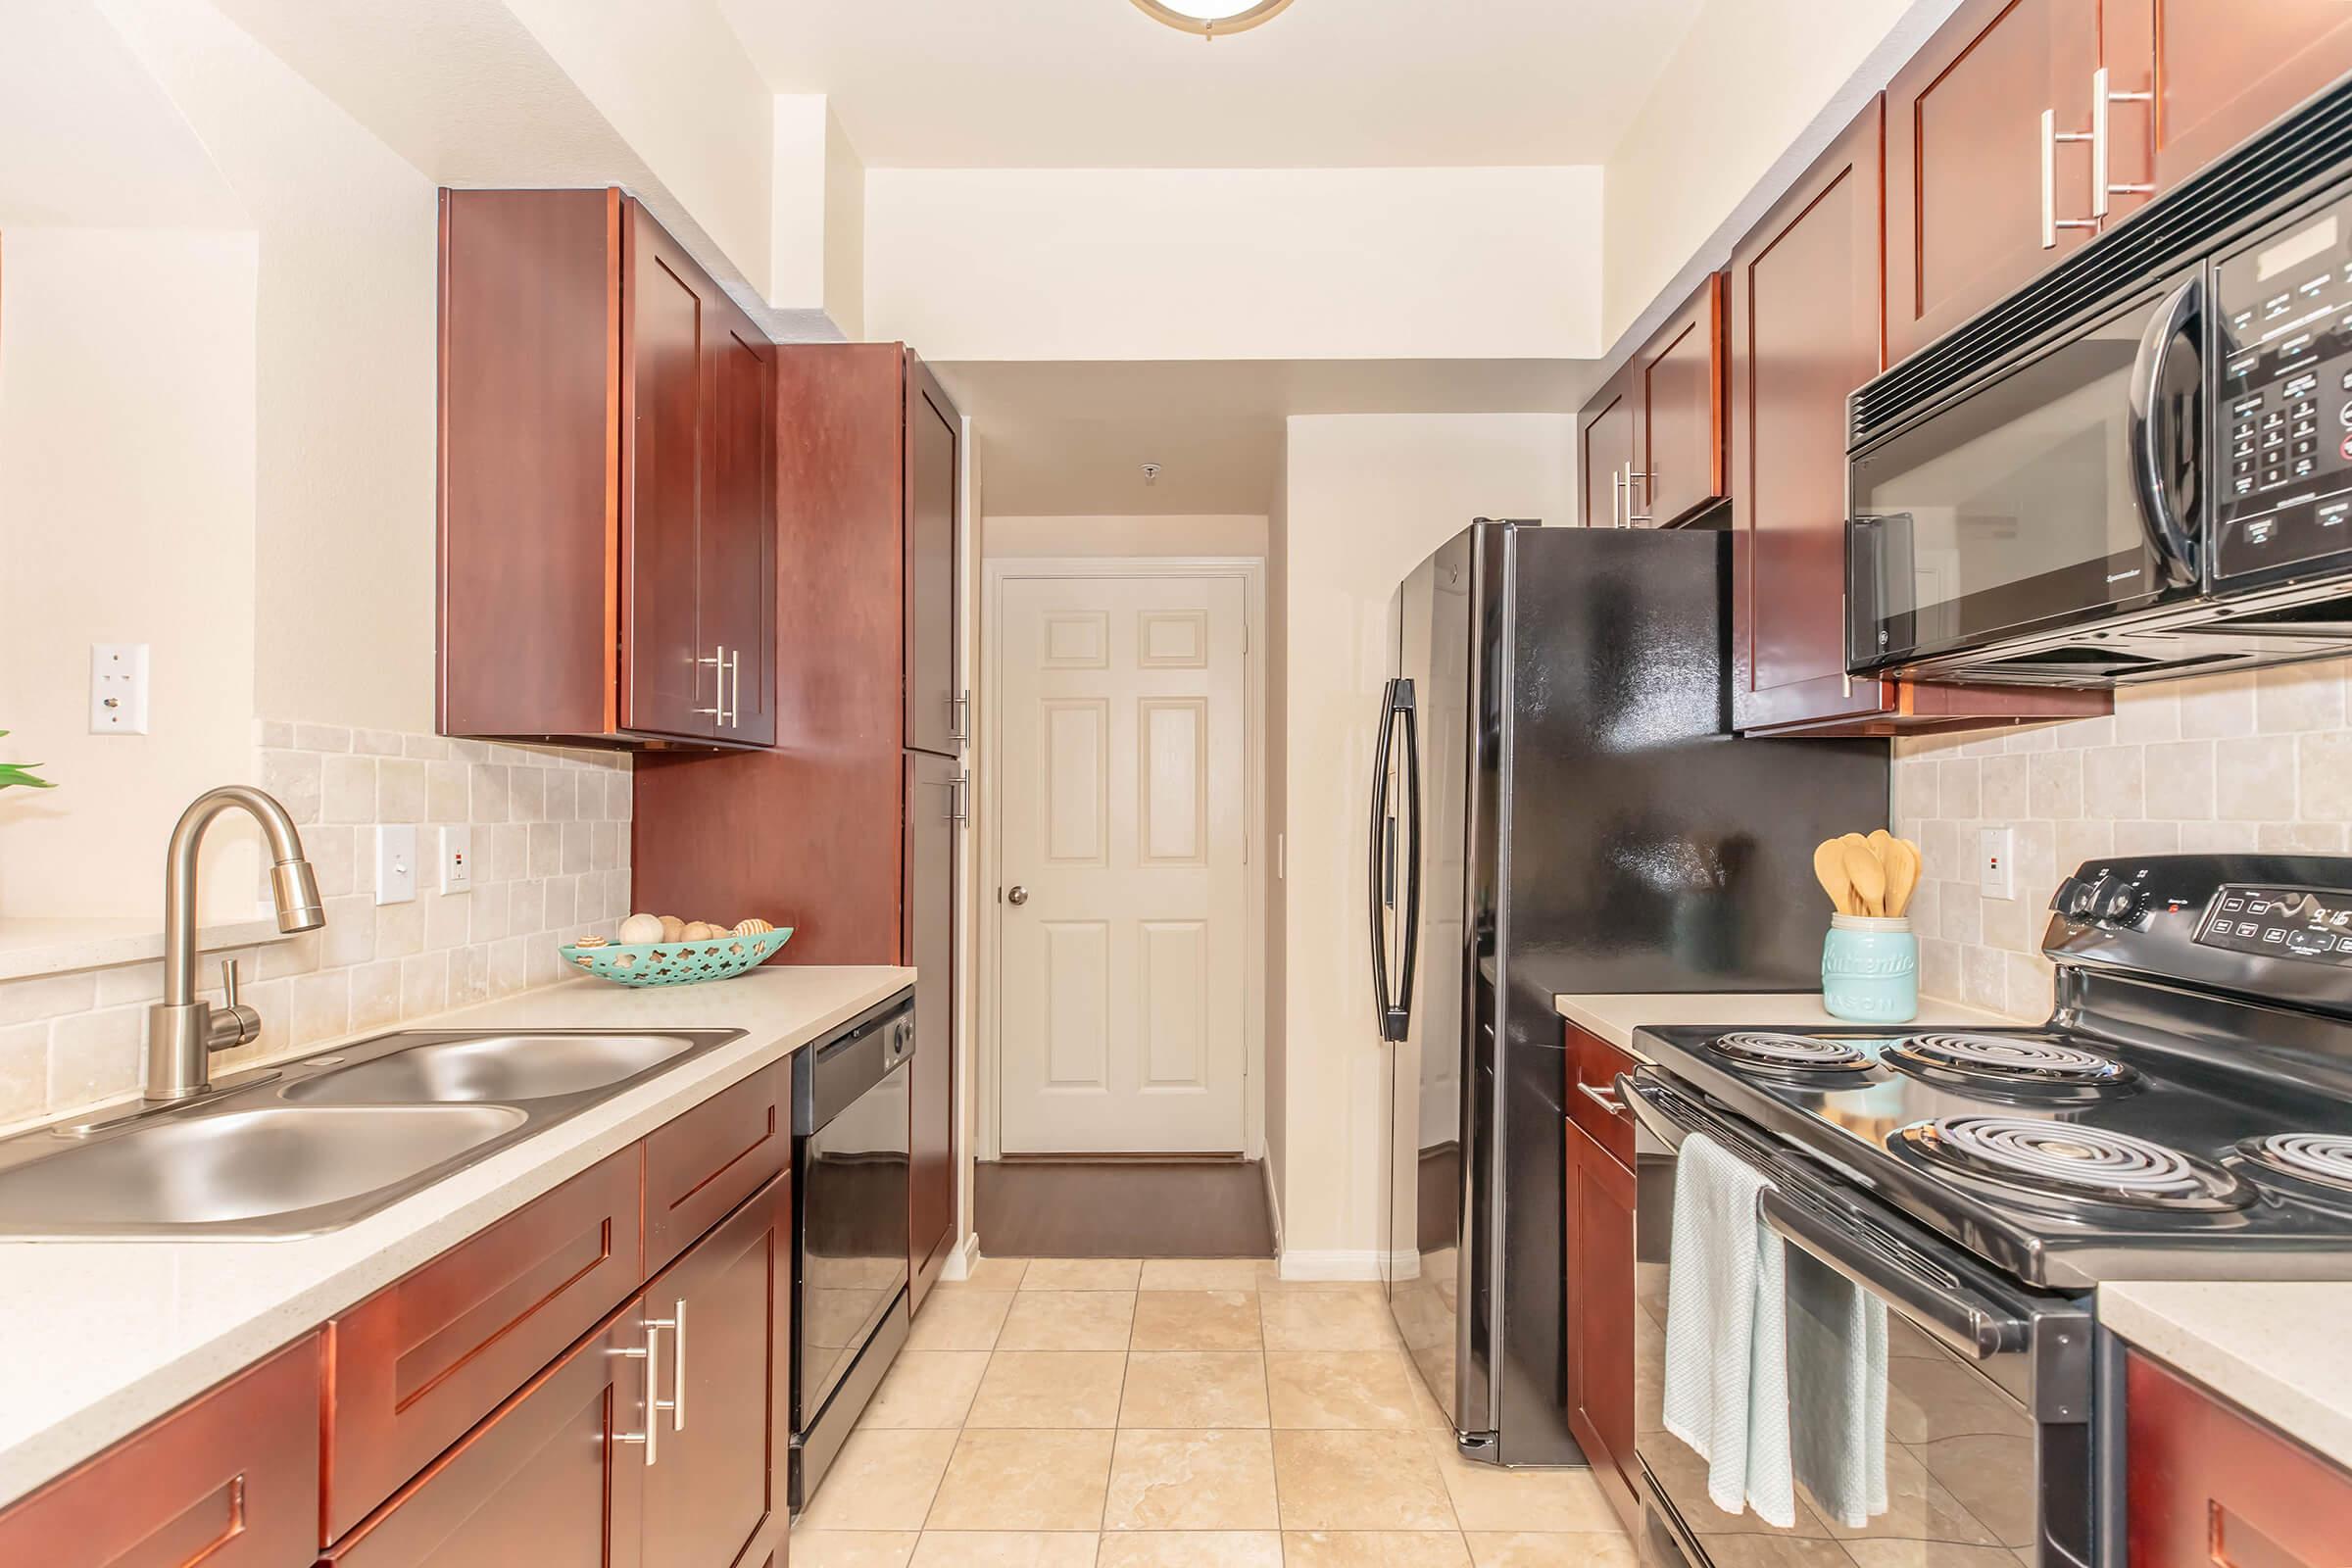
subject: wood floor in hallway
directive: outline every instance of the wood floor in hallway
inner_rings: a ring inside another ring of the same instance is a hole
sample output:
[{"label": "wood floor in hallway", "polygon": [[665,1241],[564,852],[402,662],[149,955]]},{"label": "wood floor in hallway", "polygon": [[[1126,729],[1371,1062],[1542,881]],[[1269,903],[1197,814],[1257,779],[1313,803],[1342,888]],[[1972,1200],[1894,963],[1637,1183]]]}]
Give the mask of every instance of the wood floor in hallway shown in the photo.
[{"label": "wood floor in hallway", "polygon": [[988,1259],[969,1280],[936,1288],[904,1351],[791,1541],[793,1568],[1633,1568],[1635,1553],[1597,1486],[1586,1472],[1502,1472],[1464,1461],[1405,1352],[1376,1286],[1281,1282],[1265,1260]]},{"label": "wood floor in hallway", "polygon": [[974,1226],[984,1248],[1007,1257],[1074,1258],[1133,1256],[1140,1246],[1149,1246],[1149,1256],[1166,1258],[1271,1258],[1274,1241],[1264,1167],[1258,1160],[1043,1159],[979,1162],[976,1168]]}]

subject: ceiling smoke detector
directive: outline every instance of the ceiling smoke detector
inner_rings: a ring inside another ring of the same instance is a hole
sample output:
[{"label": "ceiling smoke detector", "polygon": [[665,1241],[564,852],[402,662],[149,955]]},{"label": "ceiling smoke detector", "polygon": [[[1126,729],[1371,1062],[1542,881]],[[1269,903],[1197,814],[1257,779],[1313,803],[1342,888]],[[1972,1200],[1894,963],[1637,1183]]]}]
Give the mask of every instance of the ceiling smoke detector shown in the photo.
[{"label": "ceiling smoke detector", "polygon": [[1292,0],[1131,0],[1139,10],[1169,26],[1209,39],[1254,27],[1272,19],[1290,5]]}]

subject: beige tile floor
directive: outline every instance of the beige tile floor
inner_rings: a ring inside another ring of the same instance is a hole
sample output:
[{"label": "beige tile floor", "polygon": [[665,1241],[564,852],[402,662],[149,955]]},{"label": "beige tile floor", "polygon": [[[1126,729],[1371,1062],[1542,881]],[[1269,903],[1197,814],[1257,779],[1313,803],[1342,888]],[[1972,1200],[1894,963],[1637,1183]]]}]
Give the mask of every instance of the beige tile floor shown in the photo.
[{"label": "beige tile floor", "polygon": [[1630,1568],[1636,1556],[1594,1482],[1580,1472],[1501,1472],[1461,1461],[1373,1286],[1282,1283],[1262,1260],[989,1260],[968,1281],[938,1287],[914,1325],[911,1339],[792,1539],[793,1568]]}]

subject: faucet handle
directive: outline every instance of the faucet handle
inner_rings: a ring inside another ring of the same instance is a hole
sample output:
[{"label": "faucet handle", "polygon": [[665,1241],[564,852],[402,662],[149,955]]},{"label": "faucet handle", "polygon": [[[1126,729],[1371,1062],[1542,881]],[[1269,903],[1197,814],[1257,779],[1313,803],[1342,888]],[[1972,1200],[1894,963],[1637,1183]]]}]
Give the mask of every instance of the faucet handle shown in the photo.
[{"label": "faucet handle", "polygon": [[221,960],[221,973],[224,1006],[233,1010],[239,1005],[240,962],[235,956]]},{"label": "faucet handle", "polygon": [[241,1004],[239,998],[240,982],[239,961],[234,958],[225,958],[221,964],[223,999],[221,1005],[211,1009],[206,1021],[208,1050],[220,1051],[250,1043],[259,1037],[261,1025],[259,1014],[254,1008]]}]

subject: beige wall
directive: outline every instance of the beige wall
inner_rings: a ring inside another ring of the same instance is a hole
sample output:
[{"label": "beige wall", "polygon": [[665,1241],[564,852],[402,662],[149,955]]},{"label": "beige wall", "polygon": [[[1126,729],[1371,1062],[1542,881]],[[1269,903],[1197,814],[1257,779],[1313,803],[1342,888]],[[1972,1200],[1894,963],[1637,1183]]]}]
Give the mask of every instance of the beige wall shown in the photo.
[{"label": "beige wall", "polygon": [[[2051,968],[2038,952],[2058,876],[2096,857],[2186,852],[2345,853],[2352,828],[2352,724],[2346,714],[2352,661],[2331,662],[2123,690],[2112,716],[1985,737],[1926,737],[1896,742],[1893,775],[1896,830],[1921,844],[1925,873],[1911,912],[1920,941],[1922,991],[2037,1021],[2049,1013]],[[1979,832],[1984,827],[2012,829],[2014,899],[1985,899],[1973,878]]]},{"label": "beige wall", "polygon": [[982,525],[982,554],[988,558],[1179,556],[1263,557],[1267,554],[1268,520],[1264,515],[1236,514],[1171,515],[989,516]]},{"label": "beige wall", "polygon": [[1291,416],[1285,522],[1285,808],[1279,828],[1286,840],[1284,968],[1285,1179],[1282,1191],[1286,1271],[1372,1277],[1383,1159],[1383,1085],[1390,1058],[1373,1029],[1361,913],[1368,896],[1360,833],[1370,808],[1369,773],[1379,694],[1390,671],[1389,602],[1397,583],[1431,552],[1479,515],[1569,519],[1575,499],[1572,416],[1544,415]]},{"label": "beige wall", "polygon": [[1513,169],[1208,170],[869,170],[866,179],[864,313],[869,336],[913,341],[934,361],[1591,357],[1599,352],[1599,170],[1580,167]]},{"label": "beige wall", "polygon": [[[206,786],[250,776],[253,741],[256,280],[259,249],[251,233],[12,228],[0,240],[0,757],[40,761],[58,789],[0,791],[0,917],[161,914],[163,846],[179,809]],[[99,642],[148,643],[152,662],[149,734],[94,736],[87,731],[90,645]],[[226,841],[208,858],[204,915],[216,919],[251,913],[256,883],[252,846]]]}]

